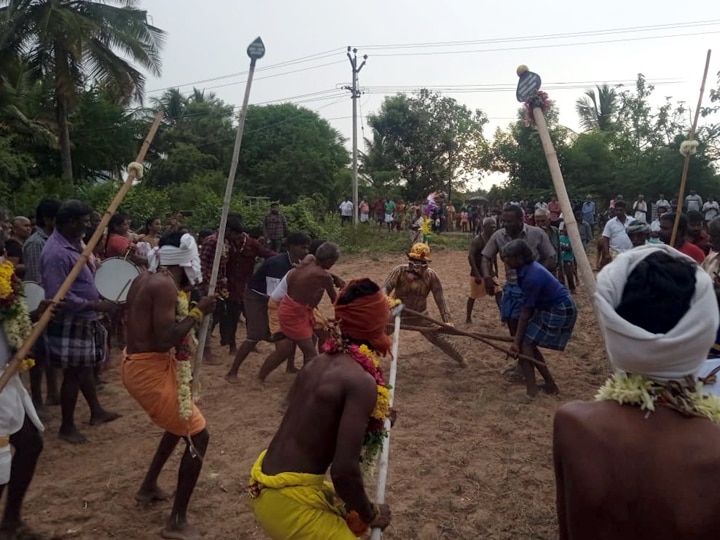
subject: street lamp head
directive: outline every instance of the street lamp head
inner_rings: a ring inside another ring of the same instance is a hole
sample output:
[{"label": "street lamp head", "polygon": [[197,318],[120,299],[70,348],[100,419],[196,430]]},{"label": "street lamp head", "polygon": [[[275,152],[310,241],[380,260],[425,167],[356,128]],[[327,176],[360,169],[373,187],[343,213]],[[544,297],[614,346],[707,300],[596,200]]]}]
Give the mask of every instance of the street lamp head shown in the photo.
[{"label": "street lamp head", "polygon": [[357,48],[353,48],[353,53],[357,53]]},{"label": "street lamp head", "polygon": [[352,48],[350,47],[352,46],[348,46],[347,48],[347,52],[350,52]]},{"label": "street lamp head", "polygon": [[363,58],[365,60],[367,60],[368,56],[369,55],[364,55]]},{"label": "street lamp head", "polygon": [[259,36],[248,46],[247,51],[248,56],[253,60],[257,60],[263,57],[265,53],[265,47],[262,40]]}]

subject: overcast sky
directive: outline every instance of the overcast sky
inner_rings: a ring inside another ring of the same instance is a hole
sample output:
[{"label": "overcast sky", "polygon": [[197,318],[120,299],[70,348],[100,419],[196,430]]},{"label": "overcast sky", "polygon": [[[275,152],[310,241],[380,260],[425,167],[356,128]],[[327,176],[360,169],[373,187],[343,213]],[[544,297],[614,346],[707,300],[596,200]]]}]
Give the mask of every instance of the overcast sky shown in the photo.
[{"label": "overcast sky", "polygon": [[[664,0],[607,0],[601,3],[566,0],[488,2],[481,0],[368,0],[352,3],[333,0],[141,0],[153,23],[168,33],[161,79],[149,78],[146,88],[150,97],[165,87],[178,86],[184,91],[194,86],[208,89],[230,104],[241,105],[249,61],[245,51],[249,43],[261,35],[268,53],[259,62],[250,103],[293,101],[317,111],[350,140],[352,130],[350,98],[338,88],[352,80],[345,49],[350,44],[369,57],[358,78],[365,92],[360,101],[363,116],[378,109],[384,97],[405,88],[436,87],[469,107],[482,109],[491,120],[484,133],[490,139],[496,128],[512,122],[519,104],[515,101],[516,66],[526,64],[543,78],[543,87],[559,107],[561,123],[573,129],[579,129],[573,103],[585,89],[604,82],[631,85],[639,72],[656,84],[657,104],[669,95],[695,109],[707,50],[716,45],[707,86],[716,89],[720,60],[720,0],[698,0],[692,3]],[[470,42],[447,47],[440,42]],[[307,61],[277,66],[296,59]],[[486,189],[494,181],[485,179]]]}]

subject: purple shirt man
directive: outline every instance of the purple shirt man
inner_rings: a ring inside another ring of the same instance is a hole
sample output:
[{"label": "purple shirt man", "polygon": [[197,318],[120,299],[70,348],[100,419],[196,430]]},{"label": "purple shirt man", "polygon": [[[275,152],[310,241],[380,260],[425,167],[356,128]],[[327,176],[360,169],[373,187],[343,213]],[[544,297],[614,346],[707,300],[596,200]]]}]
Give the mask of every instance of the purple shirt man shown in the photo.
[{"label": "purple shirt man", "polygon": [[[42,251],[41,256],[42,281],[47,299],[52,299],[80,257],[82,252],[81,240],[71,241],[55,230],[48,238]],[[100,298],[94,282],[94,272],[89,263],[85,265],[70,289],[64,297],[65,302],[64,311],[77,317],[90,320],[97,320],[97,315],[94,307]]]}]

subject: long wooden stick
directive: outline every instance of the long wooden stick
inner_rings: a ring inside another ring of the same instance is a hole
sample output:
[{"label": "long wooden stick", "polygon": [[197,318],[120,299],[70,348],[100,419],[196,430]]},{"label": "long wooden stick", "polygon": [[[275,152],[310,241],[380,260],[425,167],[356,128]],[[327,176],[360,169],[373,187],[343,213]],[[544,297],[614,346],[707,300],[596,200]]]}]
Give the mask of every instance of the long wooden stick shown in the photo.
[{"label": "long wooden stick", "polygon": [[[107,225],[136,179],[136,173],[134,169],[128,173],[127,178],[105,212],[98,226],[72,269],[53,298],[51,303],[56,304],[62,300],[70,289],[92,254],[95,247],[101,238]],[[22,361],[29,355],[32,347],[45,330],[52,317],[52,310],[47,309],[42,315],[29,336],[18,350],[0,377],[0,393],[12,377],[16,374]],[[142,163],[162,121],[163,113],[158,112],[147,136],[134,162]]]},{"label": "long wooden stick", "polygon": [[[672,232],[670,245],[675,246],[680,218],[682,211],[683,204],[691,155],[689,152],[688,154],[684,156],[684,160],[680,186],[678,197],[678,206]],[[695,135],[703,98],[711,57],[711,50],[709,49],[707,53],[705,66],[697,106],[695,113],[688,140],[693,141]]]},{"label": "long wooden stick", "polygon": [[[497,341],[511,343],[514,341],[512,337],[503,335],[486,334],[474,332],[467,332],[467,333],[460,331],[456,328],[441,328],[437,331],[451,335],[462,335],[466,337],[482,338]],[[434,328],[430,327],[424,326],[418,326],[402,324],[401,326],[401,330],[420,332],[426,332]],[[393,325],[388,324],[389,328]]]},{"label": "long wooden stick", "polygon": [[[224,197],[219,228],[217,235],[216,247],[208,292],[212,296],[215,292],[225,240],[225,235],[228,217],[238,165],[251,88],[255,71],[256,59],[252,58],[248,75],[242,106],[239,115],[233,154]],[[204,351],[213,317],[212,313],[203,319],[198,339],[198,345],[192,368],[193,373],[192,392],[196,403],[200,398],[200,373]]]},{"label": "long wooden stick", "polygon": [[433,323],[444,329],[452,332],[458,335],[473,338],[499,351],[518,359],[522,359],[530,362],[534,365],[544,366],[545,365],[532,357],[519,353],[515,353],[492,342],[484,338],[479,337],[468,332],[466,332],[446,323],[436,320],[422,313],[405,308],[404,312],[411,316],[416,316]]},{"label": "long wooden stick", "polygon": [[[401,313],[404,308],[401,304],[395,308],[395,318],[392,351],[392,359],[388,383],[390,396],[389,397],[390,408],[393,408],[398,364],[399,345],[399,341],[401,325]],[[389,450],[390,444],[391,422],[389,418],[385,418],[385,428],[387,431],[387,436],[383,443],[383,447],[380,459],[380,464],[375,502],[378,504],[383,504],[385,499],[385,493],[388,469],[389,467]],[[371,540],[380,540],[382,537],[382,530],[375,527],[372,531]]]}]

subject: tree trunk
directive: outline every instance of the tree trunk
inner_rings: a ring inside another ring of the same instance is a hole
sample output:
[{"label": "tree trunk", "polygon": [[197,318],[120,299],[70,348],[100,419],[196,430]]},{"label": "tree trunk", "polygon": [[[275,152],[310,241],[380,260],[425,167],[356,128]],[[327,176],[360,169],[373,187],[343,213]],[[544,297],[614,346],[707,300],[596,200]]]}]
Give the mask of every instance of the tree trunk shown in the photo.
[{"label": "tree trunk", "polygon": [[73,181],[73,174],[71,148],[68,121],[67,99],[60,90],[56,90],[56,114],[59,131],[59,139],[62,174],[63,178],[67,179],[72,185]]}]

